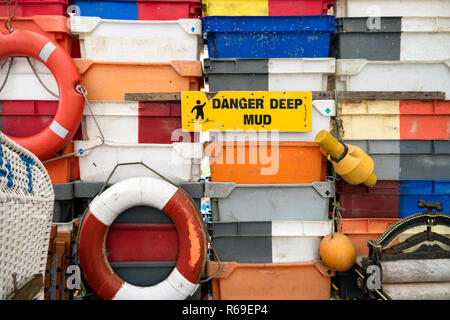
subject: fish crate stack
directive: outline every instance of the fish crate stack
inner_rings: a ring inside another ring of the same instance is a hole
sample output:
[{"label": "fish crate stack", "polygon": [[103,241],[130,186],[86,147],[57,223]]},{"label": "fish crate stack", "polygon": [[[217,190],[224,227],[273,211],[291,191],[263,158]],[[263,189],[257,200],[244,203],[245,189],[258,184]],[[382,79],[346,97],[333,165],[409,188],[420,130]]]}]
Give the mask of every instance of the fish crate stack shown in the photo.
[{"label": "fish crate stack", "polygon": [[[183,91],[200,90],[203,84],[200,56],[203,45],[202,35],[201,6],[200,1],[73,1],[77,13],[69,18],[70,32],[79,39],[81,59],[73,59],[82,76],[83,84],[87,92],[87,101],[84,108],[82,138],[73,142],[79,161],[80,179],[74,185],[74,195],[85,209],[110,177],[108,186],[131,177],[151,177],[166,179],[186,190],[197,202],[199,208],[204,185],[196,182],[200,179],[200,163],[204,149],[197,136],[181,131],[181,101],[126,101],[126,94],[147,93],[155,94],[164,93],[178,94]],[[174,224],[163,212],[149,207],[133,207],[123,212],[110,227],[106,241],[109,262],[115,272],[126,281],[136,286],[151,286],[163,281],[174,269],[178,255],[178,238]],[[152,171],[140,164],[118,166],[113,175],[109,176],[119,163],[145,163]],[[194,294],[193,299],[200,299],[200,289]]]},{"label": "fish crate stack", "polygon": [[[322,237],[331,232],[332,223],[329,217],[329,203],[334,194],[333,182],[327,180],[327,163],[314,139],[316,133],[323,129],[329,130],[331,118],[335,111],[333,100],[312,100],[312,129],[305,132],[250,132],[235,130],[209,131],[209,142],[205,144],[205,156],[209,156],[211,181],[205,183],[205,196],[211,200],[212,220],[208,226],[215,254],[207,264],[207,276],[214,276],[211,282],[213,300],[246,299],[330,299],[330,279],[332,275],[320,260],[319,247]],[[307,99],[308,91],[322,91],[328,89],[328,78],[335,71],[335,59],[329,57],[330,36],[334,29],[334,16],[327,14],[331,1],[230,1],[204,0],[203,38],[208,44],[208,56],[204,61],[204,75],[210,92],[228,94],[246,91],[256,94],[288,94],[294,91],[306,93],[302,99]],[[221,265],[223,272],[217,273]]]},{"label": "fish crate stack", "polygon": [[[6,134],[13,137],[27,137],[32,136],[40,132],[50,125],[58,109],[59,91],[55,79],[48,68],[42,63],[32,58],[16,57],[0,61],[0,86],[4,84],[3,90],[0,91],[0,116],[1,120],[0,129]],[[47,37],[51,41],[59,45],[71,56],[76,57],[79,50],[78,39],[71,35],[68,26],[67,10],[68,0],[46,0],[42,1],[28,0],[18,0],[14,17],[11,22],[13,30],[29,30]],[[44,163],[52,182],[58,190],[70,182],[79,179],[78,160],[75,156],[69,156],[73,151],[73,141],[71,141]],[[64,214],[68,216],[75,210],[74,202],[66,198],[61,201],[58,195],[55,200],[54,222],[61,222],[60,217]],[[2,1],[0,5],[0,32],[8,34],[5,23],[9,17],[6,2]],[[81,128],[79,128],[73,139],[81,139]],[[10,10],[11,15],[15,7],[12,1]]]},{"label": "fish crate stack", "polygon": [[[352,239],[358,255],[368,255],[367,240],[378,238],[388,227],[399,219],[423,211],[417,208],[418,199],[443,203],[443,213],[449,214],[450,178],[449,164],[450,160],[449,126],[450,122],[450,63],[450,1],[388,1],[336,0],[336,31],[332,38],[331,53],[336,59],[335,85],[338,91],[363,91],[398,92],[397,96],[393,95],[388,99],[341,100],[337,111],[343,121],[345,142],[360,147],[373,158],[378,181],[374,187],[352,186],[341,180],[335,187],[341,207],[342,220],[342,231]],[[404,99],[404,93],[417,93],[415,98]],[[430,98],[425,91],[442,93]]]}]

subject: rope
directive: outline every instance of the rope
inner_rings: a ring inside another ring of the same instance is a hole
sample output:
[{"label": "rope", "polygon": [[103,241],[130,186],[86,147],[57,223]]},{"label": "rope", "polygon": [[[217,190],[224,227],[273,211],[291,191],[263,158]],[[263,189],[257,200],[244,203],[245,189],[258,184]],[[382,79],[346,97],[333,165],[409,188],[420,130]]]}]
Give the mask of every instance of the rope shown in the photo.
[{"label": "rope", "polygon": [[199,283],[205,283],[215,278],[222,272],[223,266],[221,261],[215,249],[210,237],[208,235],[208,240],[211,245],[212,250],[214,255],[216,258],[219,265],[219,267],[216,273],[205,279],[199,281]]},{"label": "rope", "polygon": [[[337,200],[336,192],[334,192],[332,205],[333,209],[332,214],[332,222],[333,220],[332,228],[331,237],[334,238],[334,231],[336,225],[336,231],[341,232],[342,230],[342,223],[341,208],[340,204]],[[335,128],[334,132],[336,137],[338,141],[342,141],[345,131],[344,132],[343,122],[339,115],[339,104],[338,93],[336,89],[334,89],[335,101]],[[334,186],[336,186],[337,175],[333,165],[332,169],[333,179]]]},{"label": "rope", "polygon": [[[30,58],[26,56],[26,59],[35,76],[38,80],[39,82],[42,86],[48,93],[56,98],[59,98],[59,95],[58,95],[53,92],[47,87],[39,76],[37,71],[32,63]],[[0,88],[0,92],[2,91],[5,86],[11,71],[14,57],[11,57],[6,76]],[[1,66],[1,70],[3,68],[7,61],[7,59],[6,59]]]},{"label": "rope", "polygon": [[18,0],[15,0],[14,10],[12,14],[11,15],[10,0],[6,0],[7,9],[8,15],[8,19],[6,19],[4,24],[6,29],[7,29],[11,34],[14,30],[11,23],[15,16],[18,5]]},{"label": "rope", "polygon": [[43,82],[39,76],[36,70],[31,62],[30,58],[28,57],[26,57],[26,59],[34,74],[40,83],[47,92],[51,95],[57,98],[59,98],[59,95],[56,94],[51,91]]},{"label": "rope", "polygon": [[87,90],[80,85],[78,85],[80,84],[76,85],[75,90],[82,95],[83,95],[85,102],[86,106],[87,105],[90,112],[94,120],[98,130],[100,134],[100,137],[103,143],[105,141],[103,133],[92,110],[89,100],[87,98]]},{"label": "rope", "polygon": [[91,114],[94,119],[95,123],[100,134],[100,137],[101,143],[92,147],[77,150],[71,153],[44,161],[41,162],[46,163],[73,156],[78,156],[85,152],[99,147],[103,145],[105,145],[105,141],[103,133],[93,112],[90,104],[88,99],[87,98],[87,90],[80,85],[76,85],[75,90],[83,96],[85,101],[85,104],[88,108]]},{"label": "rope", "polygon": [[[14,57],[11,57],[9,60],[10,61],[9,64],[7,72],[4,80],[1,86],[0,87],[0,93],[3,90],[5,86],[11,71]],[[0,68],[1,69],[3,69],[4,66],[8,60],[8,59],[5,59]]]}]

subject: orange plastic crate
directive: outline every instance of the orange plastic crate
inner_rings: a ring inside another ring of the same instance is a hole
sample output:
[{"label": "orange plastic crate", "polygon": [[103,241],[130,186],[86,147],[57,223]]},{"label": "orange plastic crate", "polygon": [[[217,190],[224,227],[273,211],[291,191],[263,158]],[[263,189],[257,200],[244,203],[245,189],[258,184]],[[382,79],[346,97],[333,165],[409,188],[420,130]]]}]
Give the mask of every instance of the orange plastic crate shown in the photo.
[{"label": "orange plastic crate", "polygon": [[174,92],[188,91],[193,90],[200,90],[203,84],[202,75],[202,65],[200,61],[173,61],[169,63],[134,63],[112,62],[98,62],[90,60],[78,59],[73,59],[78,68],[82,76],[84,86],[87,90],[89,100],[109,100],[124,101],[126,93]]},{"label": "orange plastic crate", "polygon": [[[351,218],[349,219],[342,219],[342,232],[348,236],[351,239],[356,251],[356,255],[367,255],[368,251],[367,240],[376,240],[383,233],[388,229],[387,228],[401,219],[395,218]],[[397,242],[399,240],[395,240],[391,245]]]},{"label": "orange plastic crate", "polygon": [[[78,165],[76,157],[70,156],[72,157],[68,157],[44,163],[44,165],[50,177],[50,179],[53,184],[58,183],[67,183],[71,181],[79,180],[79,172]],[[70,142],[58,153],[51,158],[55,158],[75,152],[74,151],[74,146],[73,142]]]},{"label": "orange plastic crate", "polygon": [[[222,269],[221,273],[211,280],[213,300],[330,300],[331,277],[336,274],[327,268],[321,261],[312,261],[314,262],[292,263],[250,263],[222,262]],[[219,263],[209,261],[206,266],[207,277],[214,275],[219,269]]]},{"label": "orange plastic crate", "polygon": [[244,184],[271,184],[294,183],[308,183],[321,181],[325,181],[327,165],[326,159],[321,152],[319,146],[313,142],[288,142],[283,141],[275,143],[269,142],[214,142],[206,144],[205,149],[205,155],[210,156],[211,180],[214,182],[232,182]]},{"label": "orange plastic crate", "polygon": [[[68,26],[68,18],[64,16],[48,15],[37,15],[30,17],[19,17],[13,19],[12,24],[13,29],[29,30],[38,33],[47,37],[52,41],[58,44],[71,55],[72,49],[72,45],[78,41],[76,38],[71,36]],[[7,17],[0,17],[0,32],[7,33],[4,23]]]}]

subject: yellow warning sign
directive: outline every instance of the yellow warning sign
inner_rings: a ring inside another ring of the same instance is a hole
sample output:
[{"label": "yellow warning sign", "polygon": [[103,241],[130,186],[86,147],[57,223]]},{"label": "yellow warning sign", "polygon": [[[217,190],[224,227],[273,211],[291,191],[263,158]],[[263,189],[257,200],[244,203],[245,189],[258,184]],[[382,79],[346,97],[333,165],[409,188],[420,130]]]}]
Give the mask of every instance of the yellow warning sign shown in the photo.
[{"label": "yellow warning sign", "polygon": [[184,131],[196,132],[205,131],[225,131],[229,130],[244,131],[252,130],[261,131],[302,132],[311,131],[312,118],[311,114],[312,106],[312,92],[275,92],[257,91],[253,92],[237,91],[219,92],[213,97],[208,98],[206,92],[194,91],[182,92],[182,127]]}]

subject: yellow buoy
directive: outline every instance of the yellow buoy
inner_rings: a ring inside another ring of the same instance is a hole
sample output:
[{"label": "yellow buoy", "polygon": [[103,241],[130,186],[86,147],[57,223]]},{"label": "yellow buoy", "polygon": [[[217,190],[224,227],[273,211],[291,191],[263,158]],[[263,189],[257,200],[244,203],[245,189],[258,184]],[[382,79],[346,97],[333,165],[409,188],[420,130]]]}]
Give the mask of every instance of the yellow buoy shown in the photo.
[{"label": "yellow buoy", "polygon": [[363,183],[365,185],[369,187],[375,185],[377,178],[373,172],[374,168],[374,163],[371,157],[364,152],[363,150],[356,146],[349,145],[345,145],[338,141],[330,134],[326,130],[322,130],[315,136],[315,141],[328,155],[328,159],[333,165],[337,174],[339,174],[344,180],[350,184],[355,185]]},{"label": "yellow buoy", "polygon": [[323,262],[326,266],[336,271],[340,271],[341,272],[349,270],[354,264],[356,259],[356,251],[350,238],[342,233],[334,233],[332,238],[331,234],[330,234],[323,238],[320,245],[320,255]]}]

